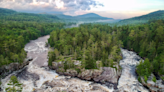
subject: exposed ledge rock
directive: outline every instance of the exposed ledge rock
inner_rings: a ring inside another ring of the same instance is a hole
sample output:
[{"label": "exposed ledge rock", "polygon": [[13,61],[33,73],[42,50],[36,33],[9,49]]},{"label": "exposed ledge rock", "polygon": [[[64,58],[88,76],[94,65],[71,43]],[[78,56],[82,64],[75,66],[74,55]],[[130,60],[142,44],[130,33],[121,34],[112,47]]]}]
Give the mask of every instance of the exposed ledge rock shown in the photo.
[{"label": "exposed ledge rock", "polygon": [[157,80],[156,81],[156,82],[153,81],[153,77],[155,77],[154,74],[151,74],[148,79],[147,82],[145,82],[143,77],[141,77],[141,83],[148,88],[150,88],[148,89],[152,92],[164,92],[164,84],[163,84],[161,79]]},{"label": "exposed ledge rock", "polygon": [[110,91],[114,89],[110,89],[109,91],[109,89],[99,84],[91,83],[87,82],[87,84],[85,80],[85,84],[83,81],[79,81],[79,79],[73,78],[70,79],[55,79],[51,81],[47,81],[40,87],[42,88],[34,89],[33,92],[112,92]]},{"label": "exposed ledge rock", "polygon": [[54,62],[53,61],[52,66],[48,66],[50,67],[50,69],[56,70],[56,71],[58,74],[67,76],[76,77],[84,80],[97,82],[102,84],[107,85],[105,86],[112,84],[116,90],[118,82],[118,80],[121,74],[121,70],[119,66],[120,65],[115,65],[114,67],[116,68],[108,67],[102,67],[98,69],[80,69],[79,68],[80,72],[74,69],[69,69],[65,70],[64,68],[64,64],[61,62]]},{"label": "exposed ledge rock", "polygon": [[5,66],[0,67],[0,74],[2,78],[8,75],[14,71],[21,69],[25,66],[29,64],[29,62],[33,60],[32,58],[26,58],[23,63],[19,64],[21,63],[12,63],[8,65],[3,65]]}]

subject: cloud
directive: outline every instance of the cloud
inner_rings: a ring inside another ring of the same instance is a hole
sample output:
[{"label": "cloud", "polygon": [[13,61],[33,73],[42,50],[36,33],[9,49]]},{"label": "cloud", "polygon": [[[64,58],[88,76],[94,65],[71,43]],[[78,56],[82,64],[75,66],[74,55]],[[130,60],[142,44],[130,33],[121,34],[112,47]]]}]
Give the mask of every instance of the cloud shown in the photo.
[{"label": "cloud", "polygon": [[29,11],[34,12],[51,12],[56,11],[65,13],[66,12],[74,13],[79,10],[90,10],[92,6],[93,7],[102,6],[104,5],[94,0],[0,0],[0,7],[5,8],[11,9],[23,12],[28,12],[26,11],[31,12]]}]

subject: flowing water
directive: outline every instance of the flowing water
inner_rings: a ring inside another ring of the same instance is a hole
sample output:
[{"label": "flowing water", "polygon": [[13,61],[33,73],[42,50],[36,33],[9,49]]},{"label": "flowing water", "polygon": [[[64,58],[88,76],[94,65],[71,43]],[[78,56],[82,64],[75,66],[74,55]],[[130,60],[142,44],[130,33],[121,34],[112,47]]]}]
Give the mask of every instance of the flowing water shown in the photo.
[{"label": "flowing water", "polygon": [[[15,75],[17,76],[19,81],[23,84],[23,92],[59,92],[66,91],[66,92],[70,91],[77,92],[110,92],[114,91],[113,87],[107,88],[106,86],[94,83],[88,81],[84,81],[76,78],[72,78],[67,76],[59,76],[55,71],[51,70],[47,67],[48,63],[47,64],[48,59],[47,58],[48,53],[48,49],[49,48],[45,47],[45,43],[49,37],[49,35],[45,36],[44,36],[32,41],[27,44],[26,45],[24,49],[28,52],[27,55],[27,57],[32,57],[33,59],[28,66],[24,67],[24,68],[9,75],[4,79],[2,79],[2,85],[1,85],[3,89],[7,88],[8,86],[7,84],[10,78],[10,76]],[[137,56],[136,53],[121,49],[123,56],[123,60],[120,61],[120,64],[123,70],[122,71],[121,78],[120,76],[118,87],[119,90],[125,90],[129,92],[141,91],[142,92],[147,92],[147,91],[138,81],[136,77],[135,70],[136,65],[139,63],[140,57]]]},{"label": "flowing water", "polygon": [[118,84],[118,88],[125,91],[132,92],[150,92],[145,88],[144,88],[142,84],[138,82],[137,76],[135,72],[136,66],[140,63],[142,59],[135,53],[134,52],[123,49],[121,49],[122,55],[123,55],[123,59],[120,61],[120,65],[122,68],[122,73],[120,78],[119,79]]},{"label": "flowing water", "polygon": [[[28,53],[27,52],[27,57],[31,57],[33,58],[33,62],[32,60],[29,65],[22,69],[11,74],[4,79],[2,79],[2,87],[3,89],[7,88],[8,86],[7,84],[10,78],[10,76],[15,75],[17,76],[19,81],[23,84],[23,92],[30,92],[34,91],[39,92],[50,92],[65,91],[70,90],[68,91],[83,92],[81,91],[88,92],[99,92],[103,91],[104,92],[108,92],[113,90],[113,88],[110,89],[104,86],[90,82],[81,80],[76,78],[72,78],[64,76],[59,76],[55,71],[51,70],[48,69],[47,65],[48,65],[47,61],[48,61],[47,57],[48,53],[48,49],[49,48],[45,47],[45,43],[49,37],[49,35],[47,36],[41,37],[26,44],[25,48],[24,48]],[[2,90],[4,91],[6,90]],[[97,88],[99,89],[96,89]]]}]

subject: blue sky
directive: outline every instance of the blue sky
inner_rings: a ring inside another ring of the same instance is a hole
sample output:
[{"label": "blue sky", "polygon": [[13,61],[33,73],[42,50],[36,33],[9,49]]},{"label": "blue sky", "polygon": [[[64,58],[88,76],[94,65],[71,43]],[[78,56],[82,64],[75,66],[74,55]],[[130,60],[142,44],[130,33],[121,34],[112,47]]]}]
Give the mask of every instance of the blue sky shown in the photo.
[{"label": "blue sky", "polygon": [[74,16],[89,13],[95,13],[105,17],[113,18],[118,19],[124,19],[142,15],[155,11],[160,10],[164,10],[164,0],[0,0],[0,7],[5,8],[12,9],[18,11],[24,12],[41,13],[45,12],[48,13],[62,13],[68,15]]}]

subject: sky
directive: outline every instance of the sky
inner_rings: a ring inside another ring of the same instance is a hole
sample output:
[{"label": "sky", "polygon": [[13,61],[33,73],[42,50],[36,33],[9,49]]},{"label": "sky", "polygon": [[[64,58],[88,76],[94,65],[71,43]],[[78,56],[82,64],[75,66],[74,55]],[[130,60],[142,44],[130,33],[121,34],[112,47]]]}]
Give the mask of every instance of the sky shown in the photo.
[{"label": "sky", "polygon": [[20,12],[37,13],[43,13],[62,14],[74,16],[80,15],[88,13],[95,13],[100,15],[104,17],[112,18],[117,19],[125,19],[133,17],[138,16],[144,15],[158,10],[164,10],[164,0],[0,0],[0,7],[2,8],[6,8],[15,10]]}]

